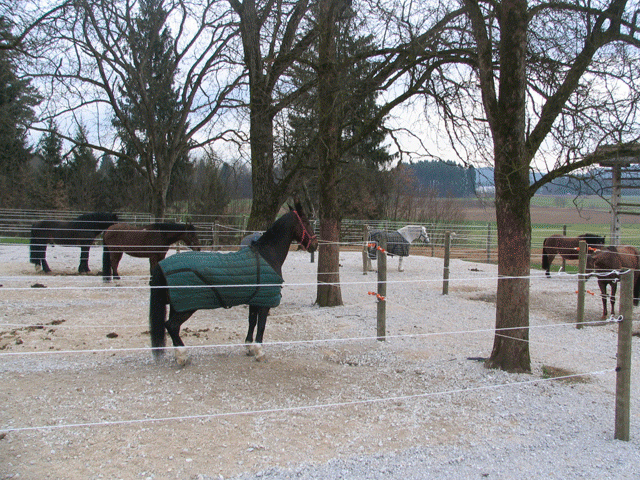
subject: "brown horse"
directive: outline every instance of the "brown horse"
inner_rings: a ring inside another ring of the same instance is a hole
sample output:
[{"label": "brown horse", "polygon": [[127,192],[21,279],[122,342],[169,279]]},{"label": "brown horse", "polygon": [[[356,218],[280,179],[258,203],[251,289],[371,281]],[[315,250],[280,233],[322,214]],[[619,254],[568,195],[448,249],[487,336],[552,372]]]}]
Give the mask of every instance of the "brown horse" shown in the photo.
[{"label": "brown horse", "polygon": [[550,267],[556,255],[560,255],[566,260],[577,260],[579,257],[579,241],[586,241],[587,245],[594,247],[603,246],[605,242],[605,237],[587,233],[576,237],[569,237],[562,235],[553,235],[545,239],[543,243],[542,262],[542,268],[546,270],[546,275],[550,277]]},{"label": "brown horse", "polygon": [[[609,246],[602,249],[597,250],[587,255],[587,273],[593,274],[597,275],[599,288],[600,288],[603,306],[602,319],[607,318],[607,298],[610,298],[611,310],[611,314],[614,315],[615,297],[617,289],[617,284],[620,278],[620,271],[630,269],[634,271],[633,303],[637,306],[640,301],[640,253],[634,246]],[[607,295],[607,286],[611,284],[611,296]]]},{"label": "brown horse", "polygon": [[117,269],[120,261],[124,253],[134,257],[149,258],[151,270],[165,257],[171,245],[179,241],[183,241],[193,250],[201,250],[195,227],[191,224],[171,223],[155,223],[141,227],[123,223],[114,224],[104,232],[103,239],[104,244],[103,251],[103,281],[108,282],[113,278],[120,279]]}]

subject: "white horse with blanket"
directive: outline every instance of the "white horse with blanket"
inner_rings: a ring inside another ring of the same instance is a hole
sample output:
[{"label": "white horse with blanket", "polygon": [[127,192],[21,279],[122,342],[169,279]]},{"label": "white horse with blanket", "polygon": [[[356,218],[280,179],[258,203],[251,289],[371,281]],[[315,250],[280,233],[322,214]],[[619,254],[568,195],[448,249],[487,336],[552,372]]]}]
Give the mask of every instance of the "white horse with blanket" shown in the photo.
[{"label": "white horse with blanket", "polygon": [[403,258],[409,256],[409,251],[411,243],[415,240],[420,240],[425,244],[430,244],[430,239],[425,226],[417,225],[408,225],[396,231],[374,230],[370,231],[367,245],[368,249],[368,258],[371,260],[377,258],[377,249],[384,238],[386,241],[386,251],[389,256],[399,256],[398,271],[404,271],[402,264]]}]

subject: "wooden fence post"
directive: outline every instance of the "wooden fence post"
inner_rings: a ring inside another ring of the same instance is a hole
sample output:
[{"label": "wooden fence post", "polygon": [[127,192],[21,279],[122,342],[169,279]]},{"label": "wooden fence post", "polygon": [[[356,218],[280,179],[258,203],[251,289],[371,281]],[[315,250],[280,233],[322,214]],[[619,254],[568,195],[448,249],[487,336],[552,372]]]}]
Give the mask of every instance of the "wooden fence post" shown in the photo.
[{"label": "wooden fence post", "polygon": [[487,259],[487,263],[491,263],[491,225],[489,222],[487,225],[487,240],[486,245]]},{"label": "wooden fence post", "polygon": [[219,224],[215,223],[212,227],[212,251],[216,251],[220,249],[219,246],[219,240],[218,225]]},{"label": "wooden fence post", "polygon": [[387,257],[386,250],[387,244],[386,239],[382,237],[379,245],[380,249],[377,250],[378,285],[377,322],[377,339],[380,341],[385,341],[386,331],[386,318],[387,264]]},{"label": "wooden fence post", "polygon": [[369,258],[368,253],[369,231],[368,225],[364,224],[363,227],[363,249],[362,253],[363,265],[363,275],[367,275],[368,271],[371,270],[371,261]]},{"label": "wooden fence post", "polygon": [[620,295],[620,311],[622,318],[619,324],[618,335],[616,393],[615,420],[615,431],[614,438],[618,440],[629,441],[630,433],[630,391],[631,369],[632,325],[633,301],[633,276],[634,272],[631,270],[621,274]]},{"label": "wooden fence post", "polygon": [[447,295],[449,286],[449,276],[450,252],[451,234],[450,230],[445,232],[444,247],[444,260],[443,283],[443,295]]},{"label": "wooden fence post", "polygon": [[[561,255],[562,261],[562,271],[565,272],[566,272],[566,259],[562,256]],[[566,236],[567,234],[567,225],[564,225],[563,228],[563,235]]]},{"label": "wooden fence post", "polygon": [[576,328],[582,328],[584,321],[585,291],[585,288],[587,279],[585,274],[586,268],[586,264],[587,246],[586,241],[582,240],[579,243],[579,255],[578,278],[577,316],[576,321]]},{"label": "wooden fence post", "polygon": [[[314,251],[310,253],[310,263],[315,263],[315,251]],[[315,220],[312,224],[312,232],[315,236],[316,228],[316,222]]]}]

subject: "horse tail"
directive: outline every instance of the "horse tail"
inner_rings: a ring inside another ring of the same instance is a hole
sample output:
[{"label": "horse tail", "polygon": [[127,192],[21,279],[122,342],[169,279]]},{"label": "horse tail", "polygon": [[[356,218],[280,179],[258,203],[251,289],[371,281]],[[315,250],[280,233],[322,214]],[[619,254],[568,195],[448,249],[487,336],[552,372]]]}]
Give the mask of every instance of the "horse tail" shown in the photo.
[{"label": "horse tail", "polygon": [[108,282],[111,280],[112,274],[111,253],[107,245],[103,245],[103,266],[102,271],[103,277],[103,281]]},{"label": "horse tail", "polygon": [[151,273],[150,288],[150,301],[149,320],[151,341],[154,357],[158,358],[164,353],[163,348],[165,344],[166,300],[166,281],[160,267],[156,265]]}]

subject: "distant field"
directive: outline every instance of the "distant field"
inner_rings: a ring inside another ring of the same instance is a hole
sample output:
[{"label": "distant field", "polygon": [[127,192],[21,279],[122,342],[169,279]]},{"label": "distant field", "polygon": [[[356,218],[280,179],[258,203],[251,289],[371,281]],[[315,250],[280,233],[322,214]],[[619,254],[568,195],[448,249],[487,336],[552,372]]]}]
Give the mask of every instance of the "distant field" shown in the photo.
[{"label": "distant field", "polygon": [[[610,208],[606,201],[598,197],[591,197],[584,199],[578,199],[574,201],[573,197],[560,197],[544,196],[534,198],[531,203],[531,210],[532,224],[540,226],[550,226],[577,225],[603,225],[608,233],[611,218]],[[495,210],[491,199],[485,199],[483,206],[479,200],[464,202],[461,206],[465,213],[466,220],[473,222],[495,222]],[[621,219],[622,226],[629,225],[640,225],[640,216],[630,215],[623,215]],[[640,204],[640,197],[625,197],[625,201]]]},{"label": "distant field", "polygon": [[[608,242],[610,238],[610,229],[611,215],[608,204],[603,199],[594,197],[574,202],[572,197],[555,197],[546,196],[534,198],[531,206],[532,236],[532,268],[540,268],[540,263],[542,244],[545,238],[554,234],[562,234],[564,225],[569,236],[575,236],[585,233],[592,233],[605,236]],[[463,206],[466,221],[481,224],[495,223],[495,210],[491,201],[485,199],[485,205],[480,205],[479,200],[473,200]],[[620,216],[621,224],[621,243],[634,245],[640,247],[640,216],[628,215]],[[640,203],[640,197],[625,197],[625,201],[632,203]],[[575,270],[574,262],[569,262],[568,271]],[[561,262],[555,262],[552,268],[557,270]]]}]

